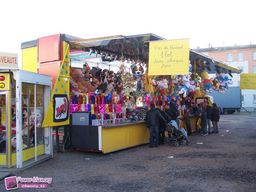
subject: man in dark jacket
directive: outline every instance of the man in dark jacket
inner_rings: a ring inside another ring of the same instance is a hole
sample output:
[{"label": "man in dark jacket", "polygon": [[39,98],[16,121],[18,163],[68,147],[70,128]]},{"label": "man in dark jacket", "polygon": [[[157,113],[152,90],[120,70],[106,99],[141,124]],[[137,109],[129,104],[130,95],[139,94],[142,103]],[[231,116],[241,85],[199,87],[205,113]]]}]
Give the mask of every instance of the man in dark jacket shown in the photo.
[{"label": "man in dark jacket", "polygon": [[218,124],[220,117],[220,112],[216,104],[217,103],[213,103],[211,117],[212,122],[213,126],[213,133],[218,133]]},{"label": "man in dark jacket", "polygon": [[212,133],[211,126],[211,118],[212,108],[208,102],[206,109],[207,115],[207,129],[209,130],[207,130],[210,135]]},{"label": "man in dark jacket", "polygon": [[[160,113],[162,116],[159,122],[159,144],[163,144],[165,140],[165,136],[166,124],[170,121],[170,117],[169,116],[165,111],[166,110],[157,109],[161,112]],[[166,105],[165,108],[168,106],[169,108],[169,105]],[[161,119],[164,118],[164,121]]]},{"label": "man in dark jacket", "polygon": [[164,123],[165,119],[162,116],[160,112],[160,111],[155,108],[155,104],[152,103],[149,111],[147,111],[146,116],[146,122],[149,128],[150,132],[150,147],[157,147],[159,143],[159,129],[160,121],[163,121]]},{"label": "man in dark jacket", "polygon": [[206,103],[201,103],[200,105],[201,121],[201,132],[203,136],[204,136],[208,135],[207,126],[207,114]]}]

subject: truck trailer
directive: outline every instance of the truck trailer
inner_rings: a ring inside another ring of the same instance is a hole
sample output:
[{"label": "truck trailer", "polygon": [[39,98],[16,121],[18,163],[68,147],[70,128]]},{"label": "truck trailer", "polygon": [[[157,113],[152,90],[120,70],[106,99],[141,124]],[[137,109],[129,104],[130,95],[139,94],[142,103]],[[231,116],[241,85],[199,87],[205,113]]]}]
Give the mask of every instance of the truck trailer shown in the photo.
[{"label": "truck trailer", "polygon": [[229,87],[224,93],[220,93],[216,91],[211,92],[209,95],[213,97],[213,100],[217,105],[220,109],[221,113],[224,114],[226,113],[231,114],[235,112],[235,111],[240,112],[241,106],[241,91],[240,87]]}]

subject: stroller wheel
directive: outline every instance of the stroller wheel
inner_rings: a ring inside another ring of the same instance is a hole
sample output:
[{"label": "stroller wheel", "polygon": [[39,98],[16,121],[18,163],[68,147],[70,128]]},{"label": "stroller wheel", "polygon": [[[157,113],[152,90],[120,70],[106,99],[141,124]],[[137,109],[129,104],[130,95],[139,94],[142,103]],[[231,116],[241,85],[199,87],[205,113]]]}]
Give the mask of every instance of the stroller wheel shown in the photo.
[{"label": "stroller wheel", "polygon": [[178,147],[180,145],[178,141],[175,141],[174,144],[175,147]]}]

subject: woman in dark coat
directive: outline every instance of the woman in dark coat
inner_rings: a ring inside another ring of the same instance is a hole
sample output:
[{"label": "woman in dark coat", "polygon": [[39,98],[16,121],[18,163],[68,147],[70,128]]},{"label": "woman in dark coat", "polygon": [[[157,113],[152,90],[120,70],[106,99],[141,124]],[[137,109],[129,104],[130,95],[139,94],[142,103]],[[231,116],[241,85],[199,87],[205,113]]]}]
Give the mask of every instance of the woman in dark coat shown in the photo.
[{"label": "woman in dark coat", "polygon": [[157,109],[156,108],[154,103],[151,103],[150,109],[146,114],[146,121],[148,128],[149,126],[150,136],[150,147],[157,147],[159,143],[159,129],[160,121],[166,122],[165,121],[165,120],[162,116],[159,110]]},{"label": "woman in dark coat", "polygon": [[211,112],[211,119],[213,126],[213,133],[218,133],[218,124],[220,117],[220,113],[219,109],[216,104],[217,103],[213,103],[212,109]]}]

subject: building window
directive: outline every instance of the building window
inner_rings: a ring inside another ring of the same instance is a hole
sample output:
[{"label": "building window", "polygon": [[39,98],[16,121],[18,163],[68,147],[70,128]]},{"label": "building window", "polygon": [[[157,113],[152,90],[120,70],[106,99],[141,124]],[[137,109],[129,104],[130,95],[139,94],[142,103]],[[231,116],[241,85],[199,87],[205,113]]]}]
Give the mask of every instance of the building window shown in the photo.
[{"label": "building window", "polygon": [[233,60],[232,55],[233,54],[229,53],[227,55],[227,61],[232,61]]},{"label": "building window", "polygon": [[238,53],[237,57],[238,61],[243,61],[244,60],[244,56],[243,53]]},{"label": "building window", "polygon": [[256,60],[256,52],[253,52],[253,60]]},{"label": "building window", "polygon": [[256,73],[256,66],[254,66],[253,69],[253,73]]}]

